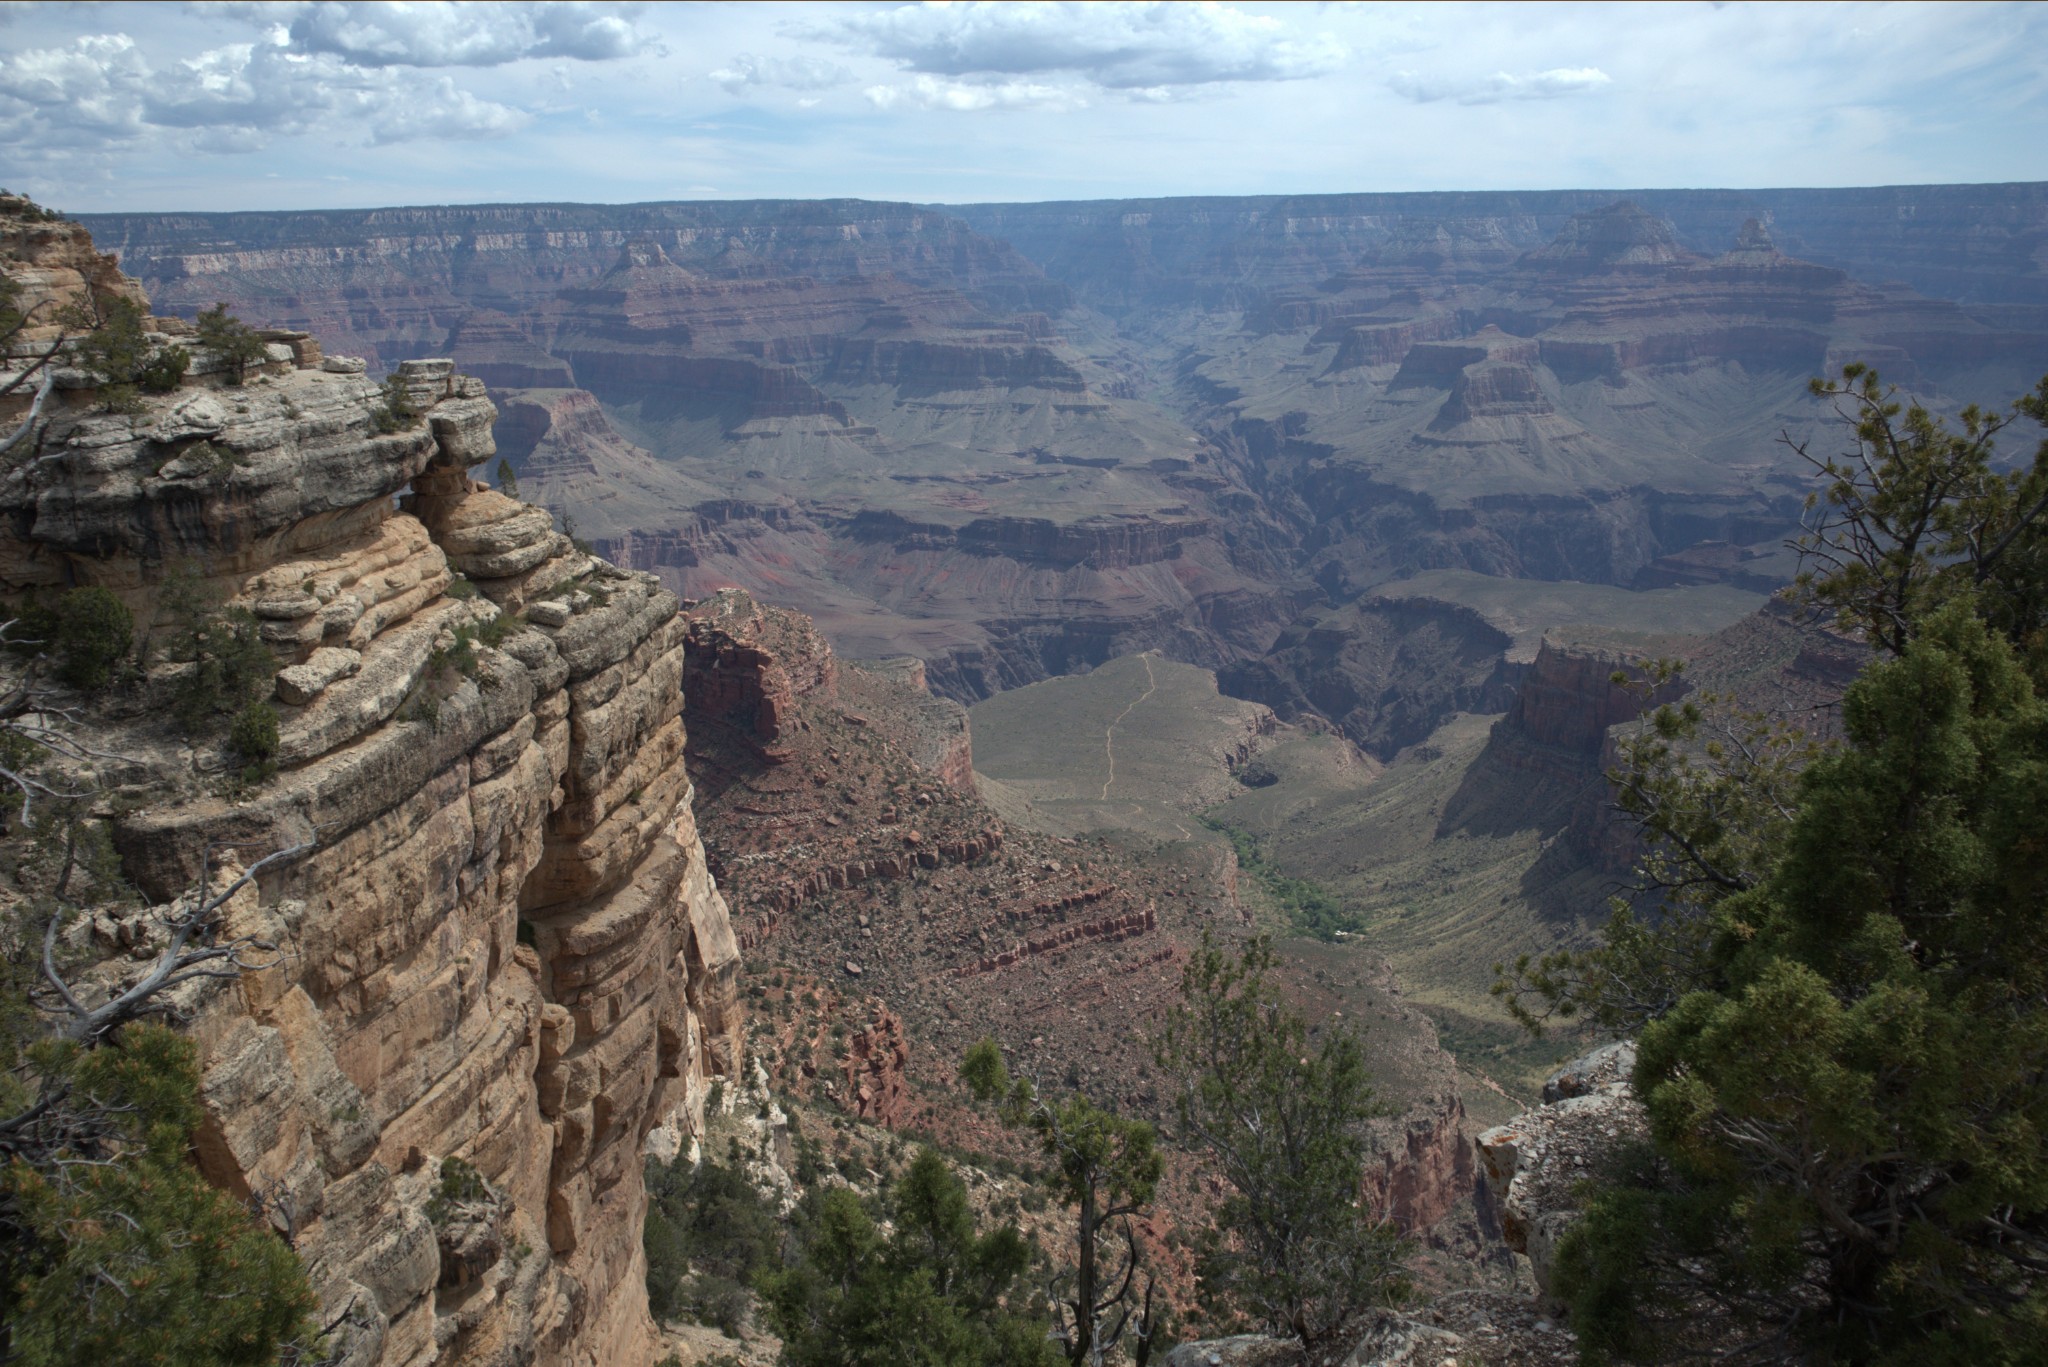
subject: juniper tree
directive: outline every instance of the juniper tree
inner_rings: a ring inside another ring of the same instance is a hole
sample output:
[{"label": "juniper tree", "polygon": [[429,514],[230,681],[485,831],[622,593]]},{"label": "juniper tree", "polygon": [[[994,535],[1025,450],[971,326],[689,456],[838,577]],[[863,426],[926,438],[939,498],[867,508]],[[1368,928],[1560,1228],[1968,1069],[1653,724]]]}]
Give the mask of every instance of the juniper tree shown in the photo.
[{"label": "juniper tree", "polygon": [[250,367],[261,363],[268,357],[265,344],[253,328],[231,314],[226,303],[217,302],[214,308],[200,312],[196,320],[198,339],[201,345],[213,353],[227,368],[229,384],[242,384]]},{"label": "juniper tree", "polygon": [[1162,1174],[1163,1162],[1151,1124],[1117,1115],[1077,1091],[1060,1098],[1046,1097],[1029,1077],[1011,1077],[996,1041],[985,1038],[967,1052],[960,1073],[977,1100],[995,1103],[1006,1123],[1033,1133],[1050,1165],[1054,1192],[1076,1210],[1075,1264],[1070,1293],[1053,1295],[1056,1325],[1070,1363],[1098,1367],[1129,1335],[1137,1367],[1148,1363],[1158,1326],[1150,1279],[1140,1286],[1137,1279],[1143,1255],[1130,1222],[1150,1200]]},{"label": "juniper tree", "polygon": [[[1559,1278],[1588,1359],[1656,1360],[1709,1352],[1728,1362],[2034,1363],[2048,1337],[2048,693],[2048,445],[2017,469],[1996,468],[1992,438],[2009,421],[1966,409],[1957,432],[1854,367],[1818,392],[1844,399],[1849,451],[1825,462],[1806,548],[1817,560],[1798,592],[1870,641],[1876,656],[1842,701],[1843,741],[1804,763],[1774,768],[1763,787],[1778,800],[1746,809],[1755,829],[1731,846],[1716,786],[1743,782],[1738,766],[1689,755],[1696,783],[1668,783],[1681,758],[1646,750],[1640,772],[1670,878],[1694,888],[1560,973],[1546,990],[1613,1018],[1635,1009],[1621,996],[1642,963],[1663,965],[1665,999],[1643,1007],[1635,1085],[1649,1113],[1651,1138],[1609,1172],[1559,1251]],[[2014,409],[2037,420],[2048,413],[2047,381]]]},{"label": "juniper tree", "polygon": [[1200,1259],[1203,1282],[1266,1332],[1297,1338],[1317,1360],[1349,1348],[1343,1333],[1358,1318],[1399,1299],[1406,1291],[1401,1241],[1390,1223],[1360,1201],[1360,1181],[1368,1154],[1363,1122],[1378,1113],[1360,1041],[1349,1029],[1330,1029],[1312,1042],[1309,1024],[1268,978],[1278,963],[1269,938],[1255,938],[1233,959],[1207,935],[1184,971],[1183,1000],[1168,1016],[1156,1060],[1178,1084],[1177,1112],[1184,1135],[1210,1157],[1233,1191],[1213,1212],[1217,1235]]},{"label": "juniper tree", "polygon": [[813,1210],[802,1212],[788,1266],[760,1278],[771,1321],[784,1341],[784,1361],[794,1367],[1052,1367],[1058,1360],[1039,1318],[1022,1308],[1034,1250],[1012,1224],[978,1232],[963,1183],[935,1151],[925,1147],[897,1181],[886,1202],[887,1232],[848,1187],[826,1188],[810,1199]]},{"label": "juniper tree", "polygon": [[[276,961],[277,946],[223,924],[225,908],[266,869],[306,852],[305,844],[270,853],[229,879],[215,878],[215,849],[208,847],[195,889],[165,907],[142,909],[124,880],[85,767],[111,758],[84,740],[80,708],[43,682],[43,654],[6,652],[0,656],[0,776],[14,792],[0,866],[10,885],[0,920],[0,1172],[0,1360],[37,1364],[251,1364],[301,1360],[315,1342],[314,1298],[296,1254],[240,1202],[206,1182],[188,1156],[201,1113],[196,1049],[154,1017],[175,1017],[179,991],[207,979],[232,979]],[[91,981],[64,931],[83,917],[115,913],[143,928],[141,971],[111,984]],[[91,598],[97,626],[86,642],[96,651],[117,619]]]}]

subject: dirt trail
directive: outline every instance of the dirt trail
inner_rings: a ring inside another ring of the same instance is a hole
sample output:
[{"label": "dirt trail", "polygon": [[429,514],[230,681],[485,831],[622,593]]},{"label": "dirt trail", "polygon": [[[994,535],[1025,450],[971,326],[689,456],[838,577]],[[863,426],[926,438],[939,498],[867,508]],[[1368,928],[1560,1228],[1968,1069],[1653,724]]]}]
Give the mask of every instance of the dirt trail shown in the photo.
[{"label": "dirt trail", "polygon": [[1113,733],[1117,726],[1156,691],[1156,681],[1151,665],[1151,651],[1139,655],[1147,675],[1148,685],[1144,693],[1127,706],[1105,730],[1105,751],[1108,769],[1108,775],[1102,787],[1100,800],[1108,800],[1115,777],[1115,765],[1113,745]]}]

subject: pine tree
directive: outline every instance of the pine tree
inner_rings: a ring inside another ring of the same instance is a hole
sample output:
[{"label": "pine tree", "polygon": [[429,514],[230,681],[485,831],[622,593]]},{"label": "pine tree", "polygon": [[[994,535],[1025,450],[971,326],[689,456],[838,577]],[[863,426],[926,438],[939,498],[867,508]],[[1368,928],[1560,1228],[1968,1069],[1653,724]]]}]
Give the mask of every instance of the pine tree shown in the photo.
[{"label": "pine tree", "polygon": [[1032,1248],[1012,1224],[978,1233],[963,1183],[934,1150],[923,1148],[891,1192],[886,1209],[891,1227],[885,1234],[858,1196],[844,1186],[824,1189],[814,1197],[815,1213],[802,1219],[790,1265],[760,1280],[771,1320],[784,1341],[784,1363],[799,1367],[1050,1367],[1058,1361],[1039,1319],[1022,1308],[1028,1294],[1021,1280],[1032,1263]]},{"label": "pine tree", "polygon": [[1344,1331],[1357,1319],[1400,1299],[1406,1290],[1402,1242],[1390,1224],[1359,1202],[1359,1178],[1368,1157],[1364,1121],[1378,1113],[1359,1038],[1347,1029],[1332,1029],[1312,1044],[1308,1023],[1267,978],[1278,963],[1269,939],[1260,936],[1233,960],[1206,935],[1184,972],[1183,1001],[1169,1016],[1156,1061],[1179,1082],[1178,1114],[1184,1135],[1211,1158],[1233,1191],[1213,1212],[1217,1237],[1201,1258],[1203,1286],[1235,1304],[1260,1330],[1299,1339],[1317,1360],[1349,1348]]},{"label": "pine tree", "polygon": [[[1738,878],[1708,879],[1725,806],[1700,797],[1741,776],[1708,764],[1694,783],[1647,787],[1666,855],[1714,888],[1629,923],[1629,936],[1556,971],[1547,989],[1615,1019],[1623,982],[1645,961],[1664,966],[1667,1001],[1643,1012],[1635,1086],[1649,1113],[1652,1140],[1610,1172],[1559,1251],[1559,1281],[1589,1359],[1662,1360],[1709,1347],[1727,1361],[1950,1364],[2039,1362],[2048,1336],[2048,703],[2047,444],[2027,469],[1996,471],[1991,438],[2003,423],[1969,409],[1957,433],[1852,367],[1839,387],[1856,450],[1827,463],[1810,545],[1820,563],[1800,591],[1870,640],[1878,656],[1843,699],[1844,740],[1789,777],[1777,820],[1762,819]],[[2048,410],[2047,382],[2015,408],[2035,417]],[[1652,781],[1681,762],[1672,752],[1647,764]]]},{"label": "pine tree", "polygon": [[1076,1210],[1075,1267],[1071,1293],[1057,1299],[1059,1331],[1070,1363],[1098,1367],[1129,1335],[1138,1367],[1148,1362],[1157,1326],[1149,1279],[1141,1291],[1136,1279],[1143,1255],[1129,1223],[1151,1199],[1164,1167],[1151,1124],[1120,1116],[1077,1092],[1056,1099],[1043,1095],[1029,1077],[1011,1078],[995,1040],[985,1038],[968,1051],[960,1074],[978,1100],[996,1103],[1006,1123],[1032,1132],[1051,1165],[1054,1191]]},{"label": "pine tree", "polygon": [[220,301],[213,309],[202,311],[196,319],[199,342],[227,367],[229,383],[239,385],[245,379],[249,368],[268,359],[265,344],[255,330],[231,314],[226,303]]}]

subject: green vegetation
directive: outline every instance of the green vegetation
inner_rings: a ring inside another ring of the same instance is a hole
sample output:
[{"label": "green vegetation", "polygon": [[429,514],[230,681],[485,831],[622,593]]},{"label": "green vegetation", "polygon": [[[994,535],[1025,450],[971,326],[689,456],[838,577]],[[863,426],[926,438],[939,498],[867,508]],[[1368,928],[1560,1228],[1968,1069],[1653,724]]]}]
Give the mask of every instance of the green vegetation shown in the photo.
[{"label": "green vegetation", "polygon": [[217,302],[214,308],[200,312],[196,320],[199,343],[225,365],[230,385],[241,385],[251,365],[259,365],[267,359],[266,345],[252,328],[230,314],[227,303]]},{"label": "green vegetation", "polygon": [[[466,623],[453,629],[450,644],[433,650],[401,713],[404,719],[438,726],[441,704],[451,696],[464,679],[474,680],[484,687],[493,687],[495,682],[478,653],[478,646],[496,648],[524,625],[519,617],[500,611],[483,623]],[[475,597],[478,591],[466,580],[457,580],[468,590],[451,595],[461,600]]]},{"label": "green vegetation", "polygon": [[518,481],[515,471],[508,460],[501,458],[496,466],[495,473],[499,489],[506,496],[516,500],[520,497]]},{"label": "green vegetation", "polygon": [[257,784],[273,776],[276,770],[275,758],[280,746],[279,718],[274,708],[266,701],[257,700],[247,703],[231,724],[228,736],[228,747],[245,763],[240,776],[244,784]]},{"label": "green vegetation", "polygon": [[823,1189],[812,1197],[791,1241],[789,1266],[761,1278],[770,1320],[784,1343],[782,1361],[792,1367],[836,1367],[850,1363],[899,1367],[1050,1367],[1059,1360],[1038,1318],[1023,1308],[1034,1298],[1024,1279],[1033,1262],[1033,1249],[1012,1224],[978,1233],[963,1183],[934,1150],[924,1147],[896,1183],[881,1212],[888,1222],[887,1234],[860,1198],[844,1186]]},{"label": "green vegetation", "polygon": [[183,733],[193,737],[216,728],[221,717],[238,717],[270,693],[278,662],[260,638],[260,622],[246,608],[219,608],[193,573],[181,569],[167,577],[158,597],[159,621],[168,628],[167,658],[191,665],[173,684],[170,701],[171,717]]},{"label": "green vegetation", "polygon": [[848,1187],[816,1184],[787,1216],[747,1178],[734,1140],[728,1163],[648,1163],[649,1216],[645,1230],[650,1306],[662,1320],[689,1319],[738,1335],[757,1299],[768,1325],[783,1339],[782,1361],[792,1367],[833,1367],[850,1361],[882,1367],[1050,1367],[1056,1360],[1022,1279],[1034,1263],[1034,1249],[1011,1224],[980,1232],[968,1204],[966,1187],[935,1149],[922,1148],[887,1195],[866,1201]]},{"label": "green vegetation", "polygon": [[297,1256],[228,1194],[209,1185],[187,1160],[191,1138],[201,1116],[194,1045],[161,1025],[130,1024],[102,1048],[46,1040],[15,1056],[0,1081],[0,1126],[8,1161],[0,1176],[0,1272],[8,1291],[0,1317],[0,1350],[9,1362],[54,1367],[88,1362],[119,1367],[171,1364],[181,1367],[275,1364],[286,1347],[312,1344],[316,1303]]},{"label": "green vegetation", "polygon": [[455,1156],[443,1157],[439,1170],[439,1179],[434,1193],[424,1209],[431,1224],[444,1225],[459,1207],[486,1202],[490,1196],[489,1188],[472,1164]]},{"label": "green vegetation", "polygon": [[[70,711],[45,700],[34,658],[0,657],[12,703],[0,715],[0,775],[20,801],[0,841],[0,943],[14,948],[0,959],[0,1287],[0,1360],[47,1366],[81,1363],[194,1367],[303,1361],[316,1351],[315,1298],[296,1253],[240,1200],[209,1185],[191,1160],[201,1110],[196,1049],[190,1040],[140,1017],[163,1010],[162,992],[201,973],[232,974],[263,961],[269,947],[221,932],[219,912],[265,866],[302,850],[268,856],[222,887],[201,875],[195,891],[149,923],[165,939],[110,992],[85,990],[76,973],[90,952],[70,948],[62,929],[83,917],[128,911],[139,899],[126,884],[103,815],[108,800],[78,773],[92,753],[73,740]],[[120,621],[100,604],[82,615],[101,626]]]},{"label": "green vegetation", "polygon": [[1257,839],[1246,832],[1227,826],[1207,817],[1204,823],[1228,836],[1242,872],[1254,879],[1262,892],[1285,917],[1288,925],[1320,940],[1333,941],[1342,933],[1355,933],[1363,928],[1362,919],[1325,888],[1311,881],[1283,874],[1263,857]]},{"label": "green vegetation", "polygon": [[94,301],[99,315],[91,318],[75,312],[66,319],[67,325],[88,328],[76,344],[73,355],[78,365],[96,378],[104,405],[116,411],[133,411],[139,407],[138,393],[165,393],[177,388],[190,363],[190,354],[178,345],[152,347],[143,329],[144,313],[140,305],[125,297],[111,296]]},{"label": "green vegetation", "polygon": [[1358,1206],[1358,1177],[1369,1153],[1362,1123],[1378,1113],[1359,1035],[1333,1028],[1312,1045],[1308,1024],[1267,978],[1277,964],[1270,939],[1254,939],[1234,961],[1206,935],[1183,974],[1183,1000],[1167,1019],[1156,1060],[1177,1081],[1176,1108],[1183,1133],[1212,1159],[1233,1191],[1212,1213],[1214,1228],[1201,1253],[1199,1271],[1206,1291],[1236,1305],[1243,1320],[1270,1334],[1298,1338],[1316,1361],[1341,1359],[1352,1346],[1346,1329],[1405,1295],[1404,1247],[1390,1224]]},{"label": "green vegetation", "polygon": [[1075,1210],[1075,1267],[1068,1294],[1055,1296],[1055,1332],[1063,1342],[1069,1363],[1087,1364],[1112,1351],[1129,1335],[1135,1364],[1146,1367],[1161,1327],[1149,1277],[1140,1293],[1135,1279],[1142,1255],[1129,1221],[1150,1201],[1164,1168],[1150,1124],[1118,1116],[1077,1091],[1051,1100],[1028,1077],[1011,1078],[995,1040],[985,1038],[967,1052],[959,1074],[979,1101],[995,1103],[1004,1122],[1034,1134],[1051,1169],[1050,1182],[1056,1194]]},{"label": "green vegetation", "polygon": [[[1619,910],[1602,947],[1525,966],[1504,991],[1610,1022],[1641,1022],[1636,1085],[1650,1115],[1651,1139],[1605,1176],[1559,1253],[1560,1280],[1588,1361],[1669,1359],[1695,1351],[1704,1332],[1761,1360],[1936,1364],[2039,1362],[2048,1324],[2048,858],[2048,524],[2048,443],[2021,469],[1995,470],[1992,439],[2011,418],[1964,410],[1960,432],[1897,400],[1863,367],[1847,367],[1842,384],[1815,384],[1840,402],[1855,445],[1849,457],[1813,461],[1825,484],[1812,501],[1803,595],[1867,637],[1879,654],[1844,698],[1845,741],[1802,767],[1759,757],[1756,744],[1707,749],[1711,711],[1664,708],[1622,778],[1659,850],[1646,870],[1670,890],[1661,915]],[[2048,419],[2048,381],[2015,404],[2014,416]]]},{"label": "green vegetation", "polygon": [[133,644],[133,618],[124,604],[108,590],[95,586],[69,590],[48,604],[33,599],[10,614],[16,624],[8,631],[8,644],[18,655],[47,650],[57,661],[56,675],[65,684],[90,692],[102,689],[114,682]]},{"label": "green vegetation", "polygon": [[650,1159],[645,1172],[650,1204],[644,1232],[650,1305],[656,1316],[664,1320],[691,1319],[737,1334],[750,1304],[748,1289],[757,1277],[778,1267],[783,1235],[774,1205],[757,1190],[740,1167],[707,1160],[693,1167],[686,1162],[664,1164]]},{"label": "green vegetation", "polygon": [[421,419],[421,410],[411,397],[409,390],[401,376],[394,374],[385,379],[382,386],[383,400],[382,406],[373,411],[373,424],[380,434],[391,434],[417,427]]}]

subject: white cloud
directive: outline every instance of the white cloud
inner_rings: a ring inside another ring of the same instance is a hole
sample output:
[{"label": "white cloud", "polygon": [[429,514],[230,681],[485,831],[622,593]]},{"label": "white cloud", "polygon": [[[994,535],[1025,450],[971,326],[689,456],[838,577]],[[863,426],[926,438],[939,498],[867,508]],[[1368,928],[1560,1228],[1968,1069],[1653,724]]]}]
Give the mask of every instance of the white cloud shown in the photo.
[{"label": "white cloud", "polygon": [[428,92],[412,92],[405,101],[384,105],[373,123],[371,142],[378,145],[428,139],[479,140],[511,136],[531,122],[531,116],[520,110],[479,98],[443,77]]},{"label": "white cloud", "polygon": [[459,91],[447,77],[423,87],[420,80],[395,71],[359,68],[328,54],[308,55],[270,41],[227,45],[157,68],[125,33],[79,37],[69,48],[31,49],[0,61],[0,136],[27,149],[136,147],[167,139],[170,148],[226,155],[261,151],[274,136],[289,136],[325,126],[339,132],[365,128],[376,144],[426,137],[461,138],[498,137],[514,132],[530,121],[525,112]]},{"label": "white cloud", "polygon": [[230,3],[204,7],[261,25],[283,25],[293,46],[304,53],[331,55],[358,67],[491,67],[536,57],[605,62],[659,49],[659,45],[635,26],[630,15],[636,6],[583,3],[455,3],[450,0],[417,0],[413,3],[388,3],[383,0],[338,0],[328,3]]},{"label": "white cloud", "polygon": [[1429,79],[1408,71],[1398,72],[1389,83],[1394,92],[1418,103],[1429,103],[1448,99],[1464,105],[1492,104],[1508,100],[1551,99],[1594,92],[1611,84],[1611,78],[1596,67],[1557,68],[1520,76],[1502,71],[1478,78]]},{"label": "white cloud", "polygon": [[1015,78],[1063,74],[1083,78],[1110,90],[1127,91],[1238,81],[1265,82],[1306,79],[1334,72],[1349,56],[1345,45],[1329,34],[1298,36],[1280,19],[1245,12],[1224,4],[1149,0],[1089,3],[1049,0],[978,3],[918,4],[843,16],[815,33],[868,51],[918,73],[951,78]]},{"label": "white cloud", "polygon": [[886,110],[900,106],[966,112],[990,110],[1047,109],[1056,111],[1086,108],[1087,100],[1071,89],[1024,81],[982,82],[944,81],[922,74],[903,86],[873,86],[862,92],[875,107]]},{"label": "white cloud", "polygon": [[740,53],[723,68],[708,73],[710,79],[731,93],[738,94],[754,87],[778,88],[801,92],[823,91],[851,83],[855,74],[842,65],[819,58],[806,56],[784,59],[759,57],[749,53]]}]

